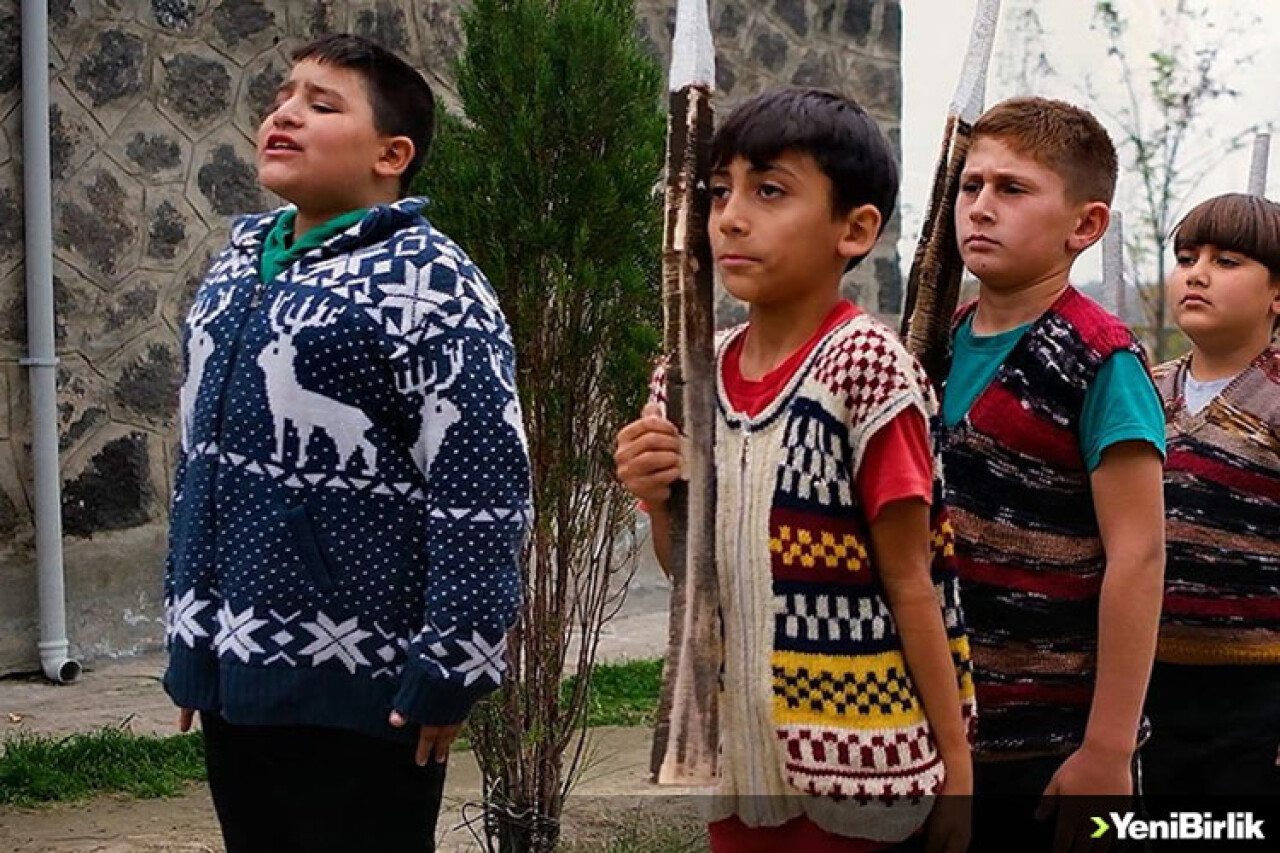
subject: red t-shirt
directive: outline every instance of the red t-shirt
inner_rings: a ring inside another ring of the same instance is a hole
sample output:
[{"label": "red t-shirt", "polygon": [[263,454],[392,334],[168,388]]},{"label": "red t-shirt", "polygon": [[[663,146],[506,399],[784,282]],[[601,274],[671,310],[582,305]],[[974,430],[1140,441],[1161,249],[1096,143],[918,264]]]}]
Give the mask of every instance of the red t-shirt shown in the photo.
[{"label": "red t-shirt", "polygon": [[[926,422],[915,407],[903,411],[873,436],[864,454],[857,478],[860,500],[869,522],[874,520],[884,505],[897,500],[919,498],[931,503],[933,479],[933,460]],[[752,417],[758,415],[778,396],[815,347],[827,333],[839,325],[863,313],[855,304],[842,300],[832,310],[811,338],[777,367],[758,380],[744,379],[740,367],[741,352],[747,334],[740,334],[725,351],[723,362],[723,382],[732,409]]]}]

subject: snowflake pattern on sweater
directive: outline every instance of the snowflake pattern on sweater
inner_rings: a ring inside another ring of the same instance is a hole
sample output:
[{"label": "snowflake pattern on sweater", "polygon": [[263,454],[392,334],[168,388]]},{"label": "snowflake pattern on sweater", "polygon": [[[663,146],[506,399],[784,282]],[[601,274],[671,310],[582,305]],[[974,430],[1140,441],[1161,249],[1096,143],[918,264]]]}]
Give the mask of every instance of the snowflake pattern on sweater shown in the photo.
[{"label": "snowflake pattern on sweater", "polygon": [[166,571],[167,690],[179,706],[217,711],[234,723],[333,726],[394,738],[411,736],[386,724],[392,706],[420,724],[456,724],[505,675],[505,635],[517,615],[520,597],[519,551],[531,517],[529,467],[509,331],[491,287],[462,251],[421,216],[419,199],[372,209],[361,221],[305,255],[270,283],[258,278],[262,242],[279,212],[240,218],[197,293],[185,327],[186,377],[180,391],[180,442]]}]

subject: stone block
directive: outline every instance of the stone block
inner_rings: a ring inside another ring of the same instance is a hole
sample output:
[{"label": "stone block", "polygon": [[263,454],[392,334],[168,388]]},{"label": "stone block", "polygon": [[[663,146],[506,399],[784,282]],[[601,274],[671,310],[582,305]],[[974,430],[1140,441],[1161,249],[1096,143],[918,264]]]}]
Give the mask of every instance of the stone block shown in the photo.
[{"label": "stone block", "polygon": [[203,17],[201,36],[212,46],[225,52],[240,65],[244,65],[279,41],[284,31],[284,9],[276,3],[263,0],[215,0],[209,14]]},{"label": "stone block", "polygon": [[[79,355],[63,354],[57,369],[57,414],[59,435],[62,439],[60,465],[65,481],[69,471],[79,471],[88,456],[97,451],[97,440],[102,430],[109,427],[112,390],[107,381]],[[30,460],[21,460],[28,465]]]},{"label": "stone block", "polygon": [[23,197],[21,191],[21,165],[17,160],[14,160],[0,168],[0,270],[7,271],[20,264],[23,253],[24,228],[23,205]]},{"label": "stone block", "polygon": [[20,89],[22,82],[21,23],[17,9],[0,9],[0,96],[13,93]]},{"label": "stone block", "polygon": [[340,0],[285,0],[288,31],[291,37],[305,42],[325,34],[350,31],[349,19],[349,4]]},{"label": "stone block", "polygon": [[0,439],[0,543],[12,543],[20,532],[29,530],[32,523],[26,497],[19,487],[17,474],[13,458],[13,442],[7,439]]},{"label": "stone block", "polygon": [[789,46],[786,39],[779,33],[766,30],[755,33],[751,53],[751,59],[756,63],[774,74],[780,74],[787,64],[789,55]]},{"label": "stone block", "polygon": [[92,439],[74,462],[64,465],[62,499],[64,535],[70,537],[90,537],[99,532],[134,528],[149,523],[156,513],[157,496],[151,481],[151,446],[160,440],[144,431],[121,425],[111,425]]},{"label": "stone block", "polygon": [[734,41],[745,31],[748,20],[748,14],[741,0],[728,0],[723,5],[718,16],[713,19],[713,25],[717,45],[721,44],[722,40]]},{"label": "stone block", "polygon": [[257,181],[256,156],[253,143],[234,128],[228,126],[219,129],[198,144],[194,156],[194,165],[188,178],[186,190],[186,198],[211,228],[226,227],[229,217],[267,209],[269,205],[266,196]]},{"label": "stone block", "polygon": [[143,22],[154,26],[169,36],[187,36],[197,33],[198,16],[200,3],[195,0],[147,0],[142,15]]},{"label": "stone block", "polygon": [[179,130],[149,102],[143,102],[130,113],[110,137],[105,146],[112,159],[128,173],[143,179],[148,187],[158,183],[178,181],[185,177],[192,159],[192,144],[183,132]]},{"label": "stone block", "polygon": [[815,87],[841,91],[844,87],[832,56],[824,53],[812,52],[802,60],[791,78],[791,83],[798,86]]},{"label": "stone block", "polygon": [[262,122],[272,109],[278,89],[287,80],[291,63],[282,50],[277,49],[265,53],[246,66],[240,82],[234,110],[235,125],[247,138],[254,139]]},{"label": "stone block", "polygon": [[88,44],[76,51],[76,58],[63,76],[70,78],[68,82],[76,96],[106,130],[110,133],[145,95],[150,85],[150,49],[146,38],[132,26],[110,25],[97,33]]},{"label": "stone block", "polygon": [[806,6],[805,0],[775,0],[772,7],[774,15],[790,29],[792,33],[801,38],[805,38],[809,32],[809,11]]},{"label": "stone block", "polygon": [[[11,437],[11,426],[10,421],[8,384],[9,380],[9,372],[6,367],[18,368],[16,364],[10,362],[9,365],[0,366],[0,441],[8,441]],[[10,452],[6,449],[0,450],[0,454]],[[0,478],[0,488],[6,482]]]},{"label": "stone block", "polygon": [[424,73],[436,94],[456,112],[461,111],[455,108],[459,102],[452,66],[453,59],[461,53],[465,41],[457,3],[446,0],[420,0],[411,4],[417,27],[419,48],[413,58],[414,65]]},{"label": "stone block", "polygon": [[55,254],[63,257],[103,287],[109,288],[136,268],[141,242],[140,235],[143,210],[143,193],[140,185],[105,155],[97,155],[55,195],[53,209]]},{"label": "stone block", "polygon": [[392,0],[356,0],[350,3],[351,32],[369,39],[402,56],[411,57],[416,56],[416,34],[413,29],[412,13],[409,4]]},{"label": "stone block", "polygon": [[178,50],[160,53],[154,70],[159,90],[156,102],[159,109],[193,138],[197,138],[211,127],[225,120],[230,111],[234,89],[233,74],[238,76],[239,70],[208,47],[189,45]]},{"label": "stone block", "polygon": [[178,350],[178,343],[166,327],[161,326],[135,341],[106,362],[97,365],[113,385],[112,417],[115,421],[160,430],[173,424],[178,403],[178,390],[182,380],[182,357]]},{"label": "stone block", "polygon": [[61,263],[54,263],[55,288],[60,326],[67,329],[64,349],[82,355],[102,371],[102,363],[156,326],[161,319],[162,293],[161,273],[137,272],[108,293],[93,286],[73,268]]},{"label": "stone block", "polygon": [[150,269],[176,270],[184,264],[196,246],[200,244],[208,233],[208,228],[188,203],[181,185],[165,185],[147,191],[146,220],[146,230],[142,262]]},{"label": "stone block", "polygon": [[865,45],[870,35],[873,25],[873,18],[876,4],[876,0],[845,0],[840,26],[841,33],[861,45]]},{"label": "stone block", "polygon": [[61,182],[82,166],[104,143],[106,135],[96,120],[84,108],[64,85],[63,81],[57,81],[50,88],[50,139],[51,175],[54,182]]},{"label": "stone block", "polygon": [[181,340],[183,326],[196,292],[212,259],[225,245],[227,234],[226,229],[213,229],[203,242],[195,250],[184,265],[168,282],[160,294],[161,303],[160,309],[163,322]]},{"label": "stone block", "polygon": [[27,335],[25,305],[25,284],[23,272],[19,267],[0,280],[0,361],[11,360],[15,362],[27,355]]}]

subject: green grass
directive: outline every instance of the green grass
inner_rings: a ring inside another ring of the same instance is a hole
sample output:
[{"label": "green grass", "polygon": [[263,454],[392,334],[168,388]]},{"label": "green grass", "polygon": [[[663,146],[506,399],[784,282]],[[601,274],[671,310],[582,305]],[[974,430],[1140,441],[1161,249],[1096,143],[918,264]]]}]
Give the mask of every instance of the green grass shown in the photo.
[{"label": "green grass", "polygon": [[[25,806],[46,802],[79,800],[103,793],[123,793],[145,798],[177,795],[187,781],[204,780],[203,744],[198,734],[161,737],[137,735],[122,727],[63,737],[21,734],[5,739],[0,745],[0,804]],[[644,726],[653,724],[661,681],[662,659],[598,665],[593,672],[587,726]],[[469,748],[464,732],[454,748],[460,751]],[[565,690],[572,689],[573,678],[566,681]]]},{"label": "green grass", "polygon": [[[662,658],[596,665],[592,675],[588,703],[587,727],[610,726],[646,726],[654,723],[661,683]],[[564,690],[571,690],[576,680],[576,676],[566,680]]]},{"label": "green grass", "polygon": [[171,796],[179,792],[187,781],[205,779],[202,741],[197,733],[162,738],[136,735],[122,728],[108,729],[58,738],[49,736],[20,734],[5,741],[0,759],[0,804],[21,805],[82,799],[101,793],[124,793],[143,798]]}]

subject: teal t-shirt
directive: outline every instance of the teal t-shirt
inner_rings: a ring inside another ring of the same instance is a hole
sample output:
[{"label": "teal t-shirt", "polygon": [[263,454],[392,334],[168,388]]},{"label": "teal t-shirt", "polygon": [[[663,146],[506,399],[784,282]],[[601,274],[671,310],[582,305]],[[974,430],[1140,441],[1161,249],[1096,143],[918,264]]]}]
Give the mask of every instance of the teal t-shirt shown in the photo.
[{"label": "teal t-shirt", "polygon": [[291,207],[283,211],[276,220],[264,241],[260,269],[261,280],[265,283],[271,281],[304,254],[360,221],[368,209],[358,209],[337,216],[309,230],[295,241],[293,235],[297,211]]},{"label": "teal t-shirt", "polygon": [[[1137,440],[1148,441],[1164,456],[1165,420],[1160,400],[1145,367],[1137,356],[1126,350],[1111,355],[1100,368],[1094,382],[1086,391],[1080,426],[1080,448],[1088,470],[1092,473],[1097,468],[1107,447],[1122,441]],[[1000,367],[1031,324],[988,336],[974,335],[971,316],[962,323],[955,336],[952,366],[947,380],[942,409],[943,423],[950,428],[962,420],[973,403],[992,381]]]}]

